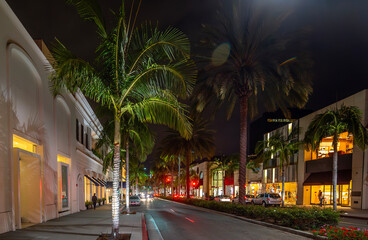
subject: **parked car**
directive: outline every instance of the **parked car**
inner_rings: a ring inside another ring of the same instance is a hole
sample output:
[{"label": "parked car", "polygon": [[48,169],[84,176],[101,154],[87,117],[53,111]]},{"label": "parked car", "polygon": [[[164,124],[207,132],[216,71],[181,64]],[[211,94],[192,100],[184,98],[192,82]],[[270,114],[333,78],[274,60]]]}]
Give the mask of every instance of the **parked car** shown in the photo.
[{"label": "parked car", "polygon": [[261,205],[265,207],[269,205],[280,206],[282,202],[281,196],[277,193],[262,193],[264,194],[259,194],[257,197],[252,199],[252,204],[259,205]]},{"label": "parked car", "polygon": [[219,195],[221,196],[217,196],[213,199],[216,201],[223,202],[231,202],[231,200],[230,196],[224,195]]},{"label": "parked car", "polygon": [[139,197],[135,195],[134,196],[130,196],[129,201],[130,205],[133,206],[139,206],[141,205],[141,201]]},{"label": "parked car", "polygon": [[[252,201],[254,197],[254,195],[251,195],[247,194],[246,196],[245,194],[245,203],[248,204],[252,203]],[[234,203],[238,203],[239,202],[239,198],[238,196],[234,198],[233,198],[232,202]]]}]

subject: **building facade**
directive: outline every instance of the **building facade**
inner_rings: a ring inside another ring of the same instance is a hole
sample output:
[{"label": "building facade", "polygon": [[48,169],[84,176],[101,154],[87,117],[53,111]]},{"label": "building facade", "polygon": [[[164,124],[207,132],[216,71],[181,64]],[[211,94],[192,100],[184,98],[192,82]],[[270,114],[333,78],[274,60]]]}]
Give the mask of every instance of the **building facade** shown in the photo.
[{"label": "building facade", "polygon": [[[324,197],[325,204],[332,204],[332,157],[333,151],[332,136],[323,139],[317,151],[311,151],[306,149],[304,145],[301,145],[299,151],[291,160],[286,172],[285,197],[285,202],[290,204],[305,205],[310,205],[319,204],[318,193],[321,189]],[[358,209],[368,209],[368,159],[367,150],[360,150],[354,143],[354,136],[346,132],[339,135],[338,152],[338,166],[337,199],[338,205],[343,206],[347,206]],[[264,135],[264,140],[268,139],[277,132],[281,133],[284,135],[288,134],[293,128],[298,127],[300,131],[298,137],[301,142],[304,139],[306,131],[310,123],[316,115],[343,105],[348,106],[356,106],[361,110],[363,119],[363,125],[367,127],[368,117],[368,90],[364,90],[310,114]],[[262,175],[263,191],[281,193],[281,171],[279,167],[279,161],[276,157],[263,166]]]},{"label": "building facade", "polygon": [[27,32],[5,1],[0,1],[0,144],[0,233],[21,228],[28,224],[40,223],[64,215],[76,212],[85,209],[85,201],[90,200],[94,192],[100,198],[104,197],[108,198],[108,192],[105,187],[105,183],[109,178],[110,173],[102,174],[102,161],[93,154],[92,150],[95,142],[102,130],[101,125],[84,96],[80,93],[73,94],[65,93],[54,98],[50,91],[49,84],[50,64],[46,57],[48,50],[42,41],[35,42]]}]

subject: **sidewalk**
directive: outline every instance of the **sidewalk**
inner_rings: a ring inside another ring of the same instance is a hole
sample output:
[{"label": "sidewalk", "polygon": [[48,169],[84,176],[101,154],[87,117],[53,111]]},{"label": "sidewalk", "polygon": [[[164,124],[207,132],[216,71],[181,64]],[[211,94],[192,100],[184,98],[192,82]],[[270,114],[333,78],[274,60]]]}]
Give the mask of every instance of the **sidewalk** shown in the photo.
[{"label": "sidewalk", "polygon": [[[35,239],[70,240],[96,240],[101,233],[111,233],[111,226],[112,222],[111,217],[111,205],[104,205],[93,210],[93,209],[88,210],[51,220],[50,221],[12,232],[8,232],[0,235],[0,239],[15,240]],[[138,214],[126,215],[120,214],[120,233],[123,234],[131,235],[130,240],[142,240],[142,231],[143,223],[142,218],[144,219],[143,213],[136,213]]]},{"label": "sidewalk", "polygon": [[361,219],[368,220],[368,209],[363,210],[357,209],[352,209],[349,207],[338,207],[338,210],[342,212],[340,215],[341,217],[345,217]]}]

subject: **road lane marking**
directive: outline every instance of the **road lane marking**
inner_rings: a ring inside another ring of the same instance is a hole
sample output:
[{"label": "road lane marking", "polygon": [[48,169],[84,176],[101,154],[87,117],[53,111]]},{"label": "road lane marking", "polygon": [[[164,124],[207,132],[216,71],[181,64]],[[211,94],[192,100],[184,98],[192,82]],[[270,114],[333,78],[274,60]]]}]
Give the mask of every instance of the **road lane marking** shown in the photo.
[{"label": "road lane marking", "polygon": [[192,220],[186,217],[185,217],[187,220],[193,223],[196,222]]}]

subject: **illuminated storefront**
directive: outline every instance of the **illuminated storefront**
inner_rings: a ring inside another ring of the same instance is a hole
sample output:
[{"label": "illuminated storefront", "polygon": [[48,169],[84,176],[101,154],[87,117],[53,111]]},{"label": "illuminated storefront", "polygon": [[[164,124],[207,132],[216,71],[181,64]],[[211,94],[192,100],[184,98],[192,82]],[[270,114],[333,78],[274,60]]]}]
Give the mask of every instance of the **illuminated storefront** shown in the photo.
[{"label": "illuminated storefront", "polygon": [[261,193],[262,193],[262,183],[252,183],[251,181],[251,183],[247,185],[247,188],[246,193],[249,194],[256,196]]},{"label": "illuminated storefront", "polygon": [[[315,151],[305,150],[305,161],[316,160],[318,159],[332,157],[334,150],[332,142],[333,139],[332,136],[330,137],[323,138],[317,151]],[[337,147],[337,150],[339,155],[346,154],[351,154],[353,151],[353,136],[347,132],[346,132],[339,134],[339,139]]]},{"label": "illuminated storefront", "polygon": [[[324,204],[333,204],[333,194],[331,181],[332,177],[332,173],[323,173],[325,176],[325,178],[321,177],[319,179],[326,183],[322,184],[309,184],[313,180],[307,179],[304,184],[304,199],[306,204],[320,204],[318,197],[319,191],[321,191],[324,198]],[[337,204],[344,206],[351,206],[351,193],[352,185],[351,176],[351,172],[345,171],[339,171],[338,173],[337,197]]]},{"label": "illuminated storefront", "polygon": [[211,195],[215,196],[222,195],[223,195],[223,186],[224,180],[223,175],[223,171],[214,170],[213,172],[212,179],[212,183],[211,187],[212,187],[211,191]]},{"label": "illuminated storefront", "polygon": [[[285,182],[285,203],[288,204],[296,204],[297,196],[297,183],[295,182]],[[272,193],[279,193],[281,197],[282,191],[282,183],[270,183],[265,185],[265,192]]]}]

